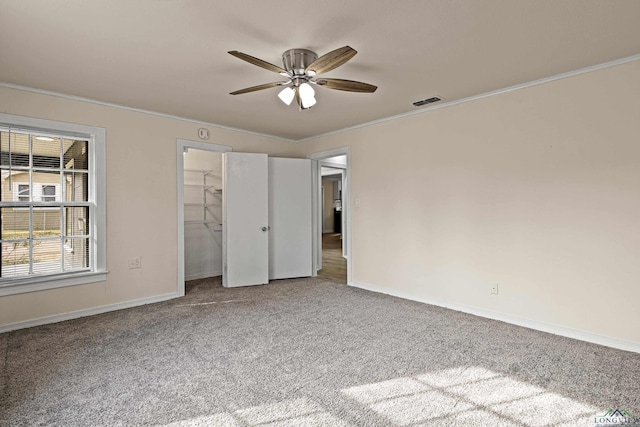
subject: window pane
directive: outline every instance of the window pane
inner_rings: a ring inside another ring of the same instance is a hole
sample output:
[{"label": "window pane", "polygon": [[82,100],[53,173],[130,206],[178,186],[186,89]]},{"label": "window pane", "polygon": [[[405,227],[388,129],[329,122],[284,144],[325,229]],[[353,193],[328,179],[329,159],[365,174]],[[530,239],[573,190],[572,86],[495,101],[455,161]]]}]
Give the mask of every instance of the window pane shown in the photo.
[{"label": "window pane", "polygon": [[29,260],[30,252],[29,248],[30,242],[29,240],[21,240],[23,241],[5,242],[1,242],[2,270],[2,278],[20,276],[29,274]]},{"label": "window pane", "polygon": [[25,239],[29,238],[29,210],[28,206],[23,208],[0,208],[1,220],[1,236],[2,240],[13,239]]},{"label": "window pane", "polygon": [[62,272],[61,239],[54,239],[52,240],[33,240],[33,274],[47,274]]},{"label": "window pane", "polygon": [[17,187],[18,190],[17,193],[18,198],[17,201],[21,201],[28,202],[30,201],[30,188],[29,184],[18,184]]},{"label": "window pane", "polygon": [[7,168],[2,167],[0,170],[0,201],[13,201],[13,171]]},{"label": "window pane", "polygon": [[46,170],[38,169],[33,171],[32,175],[33,189],[32,193],[33,201],[45,201],[42,199],[43,193],[43,187],[48,186],[60,187],[60,172],[53,170]]},{"label": "window pane", "polygon": [[54,196],[55,196],[56,192],[56,190],[55,185],[43,185],[42,189],[43,197]]},{"label": "window pane", "polygon": [[74,140],[64,139],[64,169],[75,169],[84,170],[88,169],[88,142],[81,140]]},{"label": "window pane", "polygon": [[88,201],[88,174],[84,172],[68,172],[64,172],[65,180],[64,178],[65,188],[65,201]]},{"label": "window pane", "polygon": [[65,270],[84,269],[89,268],[89,239],[84,238],[65,239]]},{"label": "window pane", "polygon": [[60,138],[56,138],[45,136],[34,135],[32,143],[33,167],[44,168],[60,168],[61,140]]},{"label": "window pane", "polygon": [[61,208],[33,208],[33,237],[61,237],[60,222],[60,216]]},{"label": "window pane", "polygon": [[[19,185],[29,185],[29,175],[28,170],[18,170],[2,167],[0,170],[0,184],[1,188],[0,195],[0,201],[14,202],[19,200]],[[28,192],[26,194],[28,197]]]},{"label": "window pane", "polygon": [[29,133],[24,133],[8,132],[2,131],[0,134],[0,161],[3,166],[18,166],[29,167]]},{"label": "window pane", "polygon": [[42,201],[45,202],[55,202],[56,200],[56,186],[54,185],[43,185],[42,188]]},{"label": "window pane", "polygon": [[66,207],[66,236],[72,236],[89,235],[89,207]]}]

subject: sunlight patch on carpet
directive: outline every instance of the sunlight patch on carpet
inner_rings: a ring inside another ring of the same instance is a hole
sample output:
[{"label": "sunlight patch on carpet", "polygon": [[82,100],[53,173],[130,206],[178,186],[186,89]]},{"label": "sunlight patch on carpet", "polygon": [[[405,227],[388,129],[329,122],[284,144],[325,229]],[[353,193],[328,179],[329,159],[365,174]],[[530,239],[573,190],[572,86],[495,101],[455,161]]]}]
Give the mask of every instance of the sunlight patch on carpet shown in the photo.
[{"label": "sunlight patch on carpet", "polygon": [[478,426],[495,425],[505,426],[518,425],[536,426],[568,424],[593,421],[593,417],[601,411],[594,407],[492,371],[474,366],[448,369],[410,377],[406,377],[344,389],[341,393],[366,406],[395,425],[405,426],[417,423],[440,422]]},{"label": "sunlight patch on carpet", "polygon": [[306,398],[299,398],[270,404],[262,405],[237,411],[233,414],[238,417],[245,423],[251,426],[287,427],[307,426],[324,426],[328,425],[337,426],[348,426],[343,421],[326,412],[324,408],[318,404]]}]

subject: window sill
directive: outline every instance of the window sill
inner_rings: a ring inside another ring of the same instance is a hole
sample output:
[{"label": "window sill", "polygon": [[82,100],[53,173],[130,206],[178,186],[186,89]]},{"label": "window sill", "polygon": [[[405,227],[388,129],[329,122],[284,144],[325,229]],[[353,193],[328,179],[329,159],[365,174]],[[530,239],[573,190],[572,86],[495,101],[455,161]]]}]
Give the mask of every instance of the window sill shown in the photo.
[{"label": "window sill", "polygon": [[101,271],[97,272],[89,272],[71,273],[58,275],[35,277],[3,281],[0,281],[0,297],[52,289],[100,282],[106,280],[107,271]]}]

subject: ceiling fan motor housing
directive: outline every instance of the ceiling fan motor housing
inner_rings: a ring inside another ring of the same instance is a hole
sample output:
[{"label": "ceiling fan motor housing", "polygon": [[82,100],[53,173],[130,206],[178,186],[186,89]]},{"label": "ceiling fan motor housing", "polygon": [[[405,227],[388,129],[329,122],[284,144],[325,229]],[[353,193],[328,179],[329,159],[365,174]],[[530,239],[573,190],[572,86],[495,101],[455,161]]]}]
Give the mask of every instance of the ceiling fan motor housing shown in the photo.
[{"label": "ceiling fan motor housing", "polygon": [[316,60],[318,56],[315,52],[305,49],[291,49],[284,52],[282,56],[284,68],[288,72],[292,72],[294,76],[304,76],[306,67],[308,66]]}]

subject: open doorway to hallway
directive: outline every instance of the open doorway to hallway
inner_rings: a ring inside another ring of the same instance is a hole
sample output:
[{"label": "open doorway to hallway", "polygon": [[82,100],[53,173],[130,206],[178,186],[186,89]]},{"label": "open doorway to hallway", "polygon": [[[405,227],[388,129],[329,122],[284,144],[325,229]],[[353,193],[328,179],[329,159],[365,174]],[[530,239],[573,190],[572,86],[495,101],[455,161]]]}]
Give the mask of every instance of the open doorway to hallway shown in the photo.
[{"label": "open doorway to hallway", "polygon": [[346,154],[322,160],[320,165],[322,182],[321,190],[322,200],[322,267],[318,272],[318,277],[337,283],[347,283],[347,263],[343,243],[345,242],[343,230],[346,222],[343,216],[343,190],[346,173]]},{"label": "open doorway to hallway", "polygon": [[346,284],[347,282],[347,261],[342,255],[342,241],[340,233],[323,233],[322,240],[322,269],[318,270],[317,277],[328,280],[332,282]]}]

